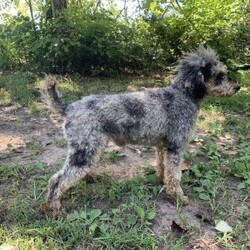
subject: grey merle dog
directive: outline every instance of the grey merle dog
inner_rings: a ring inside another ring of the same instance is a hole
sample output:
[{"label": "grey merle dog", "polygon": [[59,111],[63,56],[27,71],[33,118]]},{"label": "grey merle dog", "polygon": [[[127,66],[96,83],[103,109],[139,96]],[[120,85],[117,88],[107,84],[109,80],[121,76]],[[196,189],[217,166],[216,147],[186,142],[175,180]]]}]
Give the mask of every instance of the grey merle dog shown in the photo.
[{"label": "grey merle dog", "polygon": [[230,96],[236,93],[240,88],[235,81],[227,76],[226,66],[218,60],[215,52],[209,48],[200,47],[196,51],[188,53],[179,63],[177,75],[171,86],[164,88],[138,92],[109,95],[93,95],[85,97],[69,105],[63,104],[59,98],[56,88],[56,79],[49,75],[45,81],[46,92],[52,106],[65,117],[64,131],[68,141],[68,154],[63,168],[51,177],[48,184],[48,192],[46,202],[41,205],[41,209],[45,212],[59,213],[61,206],[61,198],[64,193],[87,175],[97,164],[101,154],[110,140],[119,145],[132,144],[144,144],[156,147],[157,163],[157,174],[160,180],[164,185],[167,195],[171,200],[187,202],[187,198],[184,194],[180,184],[181,180],[181,163],[182,153],[188,144],[191,132],[195,122],[201,101],[207,96]]}]

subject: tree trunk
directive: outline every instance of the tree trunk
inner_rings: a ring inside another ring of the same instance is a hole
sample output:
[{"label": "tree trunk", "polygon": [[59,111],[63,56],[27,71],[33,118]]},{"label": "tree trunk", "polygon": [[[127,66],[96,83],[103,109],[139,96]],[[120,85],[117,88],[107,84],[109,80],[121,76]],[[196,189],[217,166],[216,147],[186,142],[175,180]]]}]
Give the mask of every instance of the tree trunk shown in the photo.
[{"label": "tree trunk", "polygon": [[67,1],[65,0],[51,0],[52,10],[53,16],[54,16],[59,12],[62,10],[66,9],[67,7]]},{"label": "tree trunk", "polygon": [[33,9],[32,3],[31,0],[27,0],[26,2],[29,8],[31,18],[33,27],[33,29],[36,35],[36,27],[34,18]]}]

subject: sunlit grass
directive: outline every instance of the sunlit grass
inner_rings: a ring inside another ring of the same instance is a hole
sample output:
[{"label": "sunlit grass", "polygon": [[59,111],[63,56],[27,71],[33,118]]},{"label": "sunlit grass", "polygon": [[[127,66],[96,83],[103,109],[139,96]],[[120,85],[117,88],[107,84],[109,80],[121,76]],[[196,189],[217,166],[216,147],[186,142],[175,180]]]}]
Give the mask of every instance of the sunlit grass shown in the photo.
[{"label": "sunlit grass", "polygon": [[200,110],[199,114],[199,118],[197,122],[197,127],[201,129],[207,130],[213,128],[211,127],[216,125],[214,124],[220,124],[224,122],[225,121],[225,117],[220,108],[215,106],[210,105],[207,107],[205,107]]},{"label": "sunlit grass", "polygon": [[242,87],[249,87],[250,85],[250,70],[246,70],[246,71],[241,70],[239,71],[238,71],[236,75],[236,79],[239,81]]},{"label": "sunlit grass", "polygon": [[35,114],[39,114],[40,113],[45,112],[45,108],[43,104],[41,102],[35,101],[31,101],[28,105],[28,107],[31,112],[31,113]]},{"label": "sunlit grass", "polygon": [[6,105],[11,104],[12,100],[10,92],[8,91],[4,88],[0,88],[0,105]]},{"label": "sunlit grass", "polygon": [[0,88],[5,88],[5,90],[7,89],[11,97],[11,104],[15,104],[26,105],[37,98],[38,94],[38,92],[34,87],[35,78],[34,76],[19,72],[16,73],[7,75],[2,75],[0,78]]}]

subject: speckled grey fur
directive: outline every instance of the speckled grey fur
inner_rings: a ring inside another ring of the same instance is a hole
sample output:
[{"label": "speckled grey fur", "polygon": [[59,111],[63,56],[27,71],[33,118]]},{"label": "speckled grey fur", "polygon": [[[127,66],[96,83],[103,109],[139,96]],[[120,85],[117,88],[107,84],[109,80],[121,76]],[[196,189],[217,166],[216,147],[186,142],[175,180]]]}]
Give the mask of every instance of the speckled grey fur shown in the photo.
[{"label": "speckled grey fur", "polygon": [[181,178],[181,159],[182,153],[188,143],[193,126],[194,127],[200,103],[207,95],[222,96],[231,96],[239,90],[239,86],[233,80],[226,76],[226,68],[217,58],[216,54],[213,50],[200,47],[197,51],[187,54],[180,63],[178,67],[178,73],[173,83],[170,87],[145,91],[112,95],[93,95],[85,97],[67,106],[60,101],[55,88],[56,78],[49,76],[45,79],[47,95],[50,99],[52,106],[65,116],[65,134],[68,140],[68,156],[62,169],[49,180],[47,200],[42,210],[50,209],[57,212],[61,207],[60,199],[63,193],[86,175],[96,164],[101,154],[110,139],[119,145],[132,144],[154,145],[157,149],[157,161],[158,167],[157,172],[160,179],[164,184],[168,197],[174,200],[180,199],[186,202],[187,198],[183,194],[180,184]]}]

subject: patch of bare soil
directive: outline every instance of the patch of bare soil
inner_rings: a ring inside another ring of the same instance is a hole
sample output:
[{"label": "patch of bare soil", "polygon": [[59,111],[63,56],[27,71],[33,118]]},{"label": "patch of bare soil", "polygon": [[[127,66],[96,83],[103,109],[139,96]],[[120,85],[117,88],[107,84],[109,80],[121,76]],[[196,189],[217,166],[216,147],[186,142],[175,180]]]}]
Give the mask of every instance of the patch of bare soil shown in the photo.
[{"label": "patch of bare soil", "polygon": [[[28,164],[36,162],[42,162],[45,166],[49,167],[55,164],[62,165],[67,153],[67,148],[60,146],[59,142],[63,137],[62,125],[63,119],[58,115],[40,116],[32,115],[27,109],[11,107],[0,107],[0,161],[11,165],[19,163],[22,164]],[[193,249],[206,249],[217,250],[216,246],[212,244],[213,247],[207,247],[212,241],[216,234],[214,229],[213,222],[212,213],[209,207],[203,203],[191,199],[189,205],[178,209],[172,203],[168,202],[163,191],[155,201],[157,213],[157,216],[154,221],[152,228],[155,233],[163,235],[175,231],[177,235],[185,235],[186,232],[197,230],[198,234],[202,236],[201,240],[194,239]],[[144,151],[142,147],[132,146],[127,146],[123,148],[118,147],[111,142],[105,151],[121,151],[125,156],[113,163],[102,161],[99,167],[94,172],[94,174],[106,173],[113,176],[119,180],[126,178],[131,178],[142,172],[142,165],[155,165],[155,155],[152,150]],[[195,146],[190,146],[191,151],[195,150]],[[185,164],[183,168],[189,168]]]},{"label": "patch of bare soil", "polygon": [[10,106],[12,107],[0,107],[0,158],[1,162],[14,164],[18,163],[22,164],[24,163],[28,164],[35,161],[41,161],[47,165],[54,164],[61,157],[66,155],[66,150],[54,145],[56,141],[63,137],[63,134],[61,128],[62,120],[60,117],[51,115],[50,117],[34,116],[27,109],[21,108],[17,108]]},{"label": "patch of bare soil", "polygon": [[[163,194],[156,200],[155,205],[156,203],[157,216],[154,221],[152,229],[158,234],[163,235],[167,235],[170,233],[174,234],[176,238],[189,237],[188,242],[185,247],[184,250],[195,249],[202,249],[213,250],[220,249],[215,246],[202,244],[201,241],[205,240],[205,242],[212,242],[216,235],[216,232],[214,228],[213,221],[214,221],[213,214],[210,207],[206,204],[202,202],[195,200],[189,199],[189,205],[179,208],[178,208],[173,204],[167,201],[165,195]],[[200,247],[204,245],[204,248]]]}]

